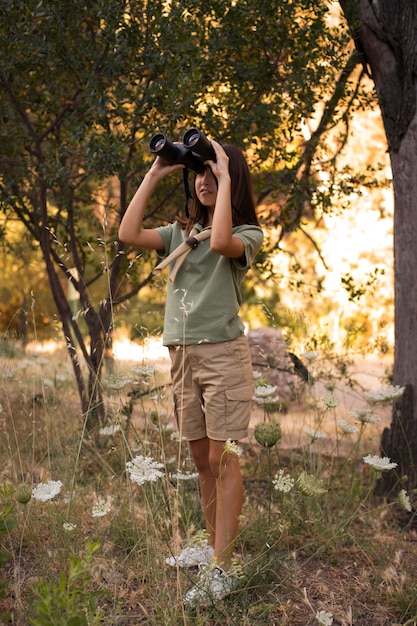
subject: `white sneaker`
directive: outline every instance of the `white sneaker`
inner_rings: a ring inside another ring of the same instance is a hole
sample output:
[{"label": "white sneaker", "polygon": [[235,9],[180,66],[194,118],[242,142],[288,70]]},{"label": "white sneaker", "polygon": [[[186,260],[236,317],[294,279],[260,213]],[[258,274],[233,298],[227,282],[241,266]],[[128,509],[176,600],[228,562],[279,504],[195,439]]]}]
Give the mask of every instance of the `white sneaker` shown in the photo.
[{"label": "white sneaker", "polygon": [[214,548],[206,543],[199,545],[191,545],[184,548],[178,556],[172,556],[167,558],[165,562],[169,565],[174,567],[178,565],[180,567],[195,567],[201,564],[210,562],[214,555]]},{"label": "white sneaker", "polygon": [[228,596],[233,589],[235,581],[221,568],[212,564],[201,564],[196,584],[184,595],[184,605],[187,607],[194,607],[199,604],[204,605],[212,605]]}]

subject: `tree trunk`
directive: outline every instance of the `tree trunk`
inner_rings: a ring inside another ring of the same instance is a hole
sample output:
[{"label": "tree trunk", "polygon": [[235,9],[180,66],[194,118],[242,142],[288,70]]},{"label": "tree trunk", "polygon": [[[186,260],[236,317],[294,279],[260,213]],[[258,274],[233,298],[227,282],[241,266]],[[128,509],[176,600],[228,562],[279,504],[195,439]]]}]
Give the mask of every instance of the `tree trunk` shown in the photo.
[{"label": "tree trunk", "polygon": [[398,152],[391,151],[391,160],[393,172],[395,206],[394,219],[394,266],[395,288],[395,343],[393,383],[407,388],[403,397],[397,400],[394,406],[391,427],[384,431],[381,444],[383,454],[398,463],[397,475],[388,471],[378,485],[379,490],[387,493],[396,483],[398,476],[407,476],[406,484],[398,484],[398,488],[406,486],[410,489],[417,486],[417,303],[417,118],[414,118],[401,142]]},{"label": "tree trunk", "polygon": [[[404,396],[396,401],[393,411],[391,427],[384,431],[381,443],[382,453],[398,464],[397,472],[386,472],[378,483],[378,492],[385,493],[405,487],[417,487],[417,283],[417,125],[416,106],[417,84],[416,64],[417,54],[417,0],[359,0],[355,2],[340,1],[357,47],[362,55],[364,65],[369,68],[376,88],[387,138],[393,173],[394,203],[394,266],[395,288],[395,345],[393,383],[406,387]],[[402,483],[398,480],[406,474],[408,479]]]}]

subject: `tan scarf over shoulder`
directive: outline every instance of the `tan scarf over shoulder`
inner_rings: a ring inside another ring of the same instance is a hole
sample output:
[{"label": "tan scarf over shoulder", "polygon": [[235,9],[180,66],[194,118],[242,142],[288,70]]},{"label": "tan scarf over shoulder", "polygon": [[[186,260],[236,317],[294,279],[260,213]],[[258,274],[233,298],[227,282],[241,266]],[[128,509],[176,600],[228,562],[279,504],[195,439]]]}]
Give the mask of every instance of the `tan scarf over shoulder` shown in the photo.
[{"label": "tan scarf over shoulder", "polygon": [[170,254],[161,261],[153,270],[153,274],[158,274],[173,261],[176,261],[170,273],[169,281],[173,283],[180,268],[188,254],[197,247],[200,242],[210,237],[211,229],[206,229],[198,233],[197,228],[193,228],[190,233],[189,237]]}]

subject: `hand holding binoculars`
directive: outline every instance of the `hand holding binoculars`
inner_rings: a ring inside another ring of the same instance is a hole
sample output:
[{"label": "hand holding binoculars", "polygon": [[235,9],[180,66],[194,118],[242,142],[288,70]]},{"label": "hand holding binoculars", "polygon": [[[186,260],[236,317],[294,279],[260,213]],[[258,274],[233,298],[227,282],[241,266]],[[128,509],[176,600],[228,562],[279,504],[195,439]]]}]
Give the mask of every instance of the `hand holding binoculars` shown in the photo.
[{"label": "hand holding binoculars", "polygon": [[183,136],[182,144],[174,144],[164,133],[157,133],[151,139],[149,145],[151,152],[162,158],[172,164],[181,164],[197,173],[203,173],[205,168],[204,161],[209,160],[216,161],[216,155],[213,147],[211,143],[203,133],[196,128],[191,128]]}]

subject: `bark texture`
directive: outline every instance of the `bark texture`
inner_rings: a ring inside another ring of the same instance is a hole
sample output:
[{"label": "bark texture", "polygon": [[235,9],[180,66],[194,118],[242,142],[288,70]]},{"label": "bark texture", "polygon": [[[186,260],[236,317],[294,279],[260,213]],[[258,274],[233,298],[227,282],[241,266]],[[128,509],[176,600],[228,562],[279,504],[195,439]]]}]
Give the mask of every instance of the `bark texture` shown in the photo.
[{"label": "bark texture", "polygon": [[[387,472],[378,483],[378,492],[393,494],[401,488],[417,487],[417,254],[417,120],[416,109],[417,87],[417,2],[413,0],[358,0],[351,2],[341,2],[356,44],[362,55],[363,61],[374,81],[386,133],[393,174],[394,202],[395,327],[394,384],[406,387],[404,395],[394,405],[391,427],[383,432],[381,444],[382,454],[389,457],[398,464],[397,472]],[[399,481],[406,474],[407,480]]]}]

